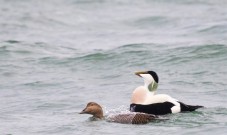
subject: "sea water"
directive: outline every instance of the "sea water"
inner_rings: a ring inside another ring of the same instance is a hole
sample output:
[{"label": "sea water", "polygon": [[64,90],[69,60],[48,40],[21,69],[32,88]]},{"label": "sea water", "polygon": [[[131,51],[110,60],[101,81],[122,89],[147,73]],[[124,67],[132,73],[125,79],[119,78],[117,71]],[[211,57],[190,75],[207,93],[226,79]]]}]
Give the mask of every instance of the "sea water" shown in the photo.
[{"label": "sea water", "polygon": [[[43,1],[35,0],[0,0],[0,135],[67,135],[71,134],[78,135],[122,134],[126,135],[147,134],[157,135],[164,134],[170,134],[189,135],[193,134],[210,135],[216,134],[223,135],[227,133],[227,80],[227,39],[227,1],[223,0],[139,0],[47,0]],[[131,94],[134,89],[143,84],[143,80],[134,74],[134,71],[153,70],[159,75],[160,81],[157,93],[167,94],[187,104],[206,106],[194,112],[173,114],[165,116],[170,120],[152,122],[145,125],[138,125],[111,123],[104,121],[88,121],[89,115],[83,115],[77,114],[85,107],[88,102],[93,101],[98,103],[105,107],[105,112],[124,106],[125,110],[129,107]]]}]

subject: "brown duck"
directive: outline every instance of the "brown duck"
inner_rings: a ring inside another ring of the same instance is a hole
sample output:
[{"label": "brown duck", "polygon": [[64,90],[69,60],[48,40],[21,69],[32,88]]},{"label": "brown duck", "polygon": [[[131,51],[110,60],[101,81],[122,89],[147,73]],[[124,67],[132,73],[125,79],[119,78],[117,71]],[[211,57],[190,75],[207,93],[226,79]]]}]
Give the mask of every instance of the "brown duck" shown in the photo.
[{"label": "brown duck", "polygon": [[[137,112],[130,112],[126,113],[123,113],[111,115],[106,117],[106,120],[110,122],[122,123],[125,124],[144,124],[148,123],[157,118],[158,118],[157,116],[150,114],[143,113]],[[92,119],[105,119],[103,113],[102,107],[98,104],[94,102],[89,102],[86,107],[80,114],[89,114],[93,115]]]}]

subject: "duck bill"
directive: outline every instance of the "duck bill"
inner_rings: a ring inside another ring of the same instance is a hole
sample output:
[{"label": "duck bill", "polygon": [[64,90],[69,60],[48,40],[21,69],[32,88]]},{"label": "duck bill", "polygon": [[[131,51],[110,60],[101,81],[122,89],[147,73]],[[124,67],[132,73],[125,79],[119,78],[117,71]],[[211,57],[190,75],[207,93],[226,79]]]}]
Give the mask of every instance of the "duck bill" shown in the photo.
[{"label": "duck bill", "polygon": [[79,114],[86,114],[87,113],[86,108],[82,110]]},{"label": "duck bill", "polygon": [[140,72],[135,72],[135,75],[139,76],[140,78],[141,76],[141,74],[147,74],[147,71],[138,71]]}]

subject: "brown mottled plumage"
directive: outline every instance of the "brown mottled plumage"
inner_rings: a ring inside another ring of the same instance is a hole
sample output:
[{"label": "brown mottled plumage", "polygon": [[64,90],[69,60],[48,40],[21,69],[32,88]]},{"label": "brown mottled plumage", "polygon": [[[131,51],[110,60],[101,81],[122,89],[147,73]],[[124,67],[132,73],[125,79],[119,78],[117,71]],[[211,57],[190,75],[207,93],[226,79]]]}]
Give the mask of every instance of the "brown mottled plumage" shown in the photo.
[{"label": "brown mottled plumage", "polygon": [[[119,114],[111,115],[107,117],[107,121],[112,122],[114,122],[126,124],[145,124],[157,118],[157,116],[150,114],[135,112],[130,112],[126,113],[123,113]],[[100,119],[104,119],[102,107],[98,104],[94,102],[89,102],[86,107],[80,114],[89,114],[93,115],[94,118]]]},{"label": "brown mottled plumage", "polygon": [[133,119],[132,124],[145,124],[151,121],[155,118],[157,118],[157,116],[150,114],[141,113],[137,113]]}]

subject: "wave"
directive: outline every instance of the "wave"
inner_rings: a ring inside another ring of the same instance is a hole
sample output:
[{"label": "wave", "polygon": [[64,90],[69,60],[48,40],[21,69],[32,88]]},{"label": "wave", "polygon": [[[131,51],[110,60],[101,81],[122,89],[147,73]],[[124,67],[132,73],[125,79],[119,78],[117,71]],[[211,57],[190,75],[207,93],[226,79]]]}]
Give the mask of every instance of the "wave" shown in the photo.
[{"label": "wave", "polygon": [[45,43],[35,43],[31,44],[13,40],[4,42],[0,48],[0,52],[4,52],[0,56],[12,55],[12,58],[16,57],[20,57],[33,60],[35,63],[45,65],[52,65],[64,67],[70,67],[79,69],[81,68],[90,69],[94,68],[107,69],[123,67],[124,68],[140,68],[155,67],[159,68],[162,66],[176,66],[180,64],[192,64],[193,62],[197,62],[202,61],[208,64],[210,62],[214,63],[226,61],[227,59],[226,53],[227,49],[227,46],[223,44],[205,44],[185,46],[185,45],[178,47],[179,46],[169,47],[169,45],[150,43],[144,43],[126,44],[112,49],[106,50],[94,50],[90,52],[83,52],[77,49],[58,46],[53,47]]},{"label": "wave", "polygon": [[150,17],[146,17],[138,19],[134,21],[134,24],[141,27],[149,27],[153,26],[151,27],[160,26],[158,27],[162,26],[166,26],[168,24],[173,24],[175,22],[174,19],[169,18],[165,16],[152,16]]},{"label": "wave", "polygon": [[215,62],[222,61],[227,59],[226,53],[227,49],[227,46],[222,44],[214,44],[206,45],[208,44],[182,47],[169,48],[163,45],[156,44],[150,43],[152,44],[146,43],[140,43],[138,44],[130,44],[124,45],[110,50],[94,51],[90,53],[78,56],[75,55],[71,57],[64,59],[69,63],[73,62],[74,64],[79,63],[84,66],[86,65],[92,67],[100,66],[100,65],[109,67],[109,68],[113,67],[113,68],[121,66],[122,67],[146,67],[150,65],[173,65],[185,63],[189,63],[195,61],[205,60],[207,62],[213,61]]},{"label": "wave", "polygon": [[210,34],[217,33],[215,34],[220,33],[227,33],[227,25],[211,25],[213,26],[209,26],[198,31],[200,33],[208,33],[206,34],[212,33]]},{"label": "wave", "polygon": [[167,56],[166,55],[166,60],[163,61],[163,63],[177,64],[194,61],[205,60],[212,60],[227,59],[226,53],[225,53],[227,50],[227,46],[222,44],[212,44],[208,45],[206,44],[204,45],[200,45],[184,47],[179,47],[167,50],[169,52]]}]

